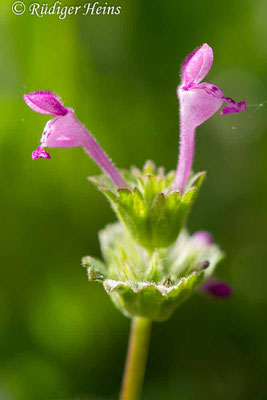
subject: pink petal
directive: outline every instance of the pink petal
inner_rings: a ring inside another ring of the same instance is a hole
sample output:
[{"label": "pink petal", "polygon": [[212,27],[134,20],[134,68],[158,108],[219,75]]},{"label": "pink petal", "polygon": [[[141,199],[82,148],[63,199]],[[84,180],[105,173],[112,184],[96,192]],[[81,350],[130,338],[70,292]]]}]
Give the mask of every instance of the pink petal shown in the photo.
[{"label": "pink petal", "polygon": [[68,113],[68,109],[64,107],[63,103],[58,96],[48,91],[35,92],[24,95],[24,99],[27,105],[32,109],[37,112],[42,114],[53,115],[64,115]]},{"label": "pink petal", "polygon": [[213,243],[213,239],[212,235],[209,232],[202,230],[198,231],[193,235],[194,242],[195,241],[200,244],[209,245]]},{"label": "pink petal", "polygon": [[41,142],[44,147],[57,148],[67,148],[80,146],[84,146],[88,138],[88,133],[86,129],[82,123],[77,120],[72,110],[68,108],[68,113],[63,116],[59,116],[49,120],[44,129],[43,136],[42,134]]},{"label": "pink petal", "polygon": [[221,114],[236,113],[247,110],[246,102],[244,101],[237,103],[232,99],[230,97],[226,97],[222,91],[216,86],[206,82],[195,86],[195,88],[203,89],[205,90],[207,94],[209,94],[215,98],[220,99],[222,99],[226,104],[226,105],[221,112]]},{"label": "pink petal", "polygon": [[225,101],[227,105],[222,109],[221,114],[236,113],[247,110],[246,102],[244,101],[237,103],[233,100],[229,98],[225,98]]},{"label": "pink petal", "polygon": [[32,159],[35,160],[39,158],[44,158],[49,159],[51,158],[49,153],[48,153],[44,150],[42,146],[39,146],[36,150],[32,152]]},{"label": "pink petal", "polygon": [[[180,112],[182,119],[195,128],[204,122],[212,116],[216,112],[217,112],[223,103],[224,99],[223,100],[224,93],[214,86],[208,83],[200,83],[200,84],[191,86],[190,88],[186,90],[182,87],[179,87],[178,92],[180,103]],[[216,94],[214,95],[212,91],[212,88],[216,88]]]},{"label": "pink petal", "polygon": [[238,103],[229,97],[226,97],[220,88],[208,82],[204,82],[196,85],[192,85],[188,88],[178,87],[178,93],[180,101],[181,112],[184,112],[188,119],[195,127],[201,124],[211,117],[220,107],[226,101],[226,105],[221,112],[221,114],[236,113],[247,109],[245,100]]},{"label": "pink petal", "polygon": [[213,51],[211,47],[207,44],[203,44],[202,46],[198,48],[194,51],[186,58],[182,67],[182,85],[186,86],[192,84],[192,83],[197,84],[201,82],[208,73],[213,63]]}]

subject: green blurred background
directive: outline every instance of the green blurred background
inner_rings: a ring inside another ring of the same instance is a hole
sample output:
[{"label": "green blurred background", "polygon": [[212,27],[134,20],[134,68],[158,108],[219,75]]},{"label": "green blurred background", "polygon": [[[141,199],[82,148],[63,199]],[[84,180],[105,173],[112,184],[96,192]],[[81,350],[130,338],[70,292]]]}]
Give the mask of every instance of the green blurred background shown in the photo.
[{"label": "green blurred background", "polygon": [[[86,399],[90,400],[117,399],[128,337],[129,321],[114,308],[101,286],[87,281],[86,271],[80,266],[81,257],[87,254],[100,257],[97,231],[115,218],[105,199],[85,178],[99,170],[80,148],[51,150],[52,160],[31,161],[31,151],[37,147],[43,127],[48,118],[33,112],[23,103],[23,94],[34,90],[49,89],[61,95],[66,105],[75,108],[78,117],[94,134],[119,167],[141,166],[148,158],[169,169],[176,166],[178,145],[178,109],[176,87],[179,81],[179,66],[185,56],[198,45],[207,42],[214,48],[215,62],[207,80],[218,85],[230,96],[239,101],[245,99],[249,106],[245,114],[222,116],[218,113],[198,129],[194,170],[208,170],[208,178],[187,224],[191,232],[200,229],[210,230],[227,255],[218,273],[234,287],[234,295],[230,300],[220,301],[196,295],[179,309],[171,319],[163,324],[154,324],[143,398],[147,400],[208,400],[267,399],[267,270],[266,262],[267,214],[267,137],[266,132],[267,88],[267,0],[241,0],[163,1],[121,0],[112,2],[123,6],[120,16],[72,16],[60,21],[56,16],[34,17],[27,12],[20,17],[11,13],[11,1],[0,2],[0,104],[1,248],[0,309],[0,400]],[[80,5],[87,2],[74,1],[62,3]]]}]

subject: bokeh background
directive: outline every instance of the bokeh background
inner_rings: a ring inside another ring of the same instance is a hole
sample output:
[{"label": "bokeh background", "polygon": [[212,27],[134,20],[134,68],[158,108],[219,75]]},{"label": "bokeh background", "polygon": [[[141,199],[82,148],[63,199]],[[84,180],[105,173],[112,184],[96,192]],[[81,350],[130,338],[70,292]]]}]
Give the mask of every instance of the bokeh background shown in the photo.
[{"label": "bokeh background", "polygon": [[[218,272],[219,276],[229,281],[234,289],[234,297],[224,302],[196,295],[181,307],[170,320],[162,324],[154,324],[143,398],[147,400],[239,400],[267,398],[267,267],[266,263],[267,213],[267,131],[266,122],[267,100],[267,0],[173,1],[113,0],[123,8],[119,16],[71,16],[61,21],[55,16],[35,17],[28,14],[16,16],[11,13],[11,1],[0,2],[0,153],[1,201],[0,356],[0,400],[84,399],[89,400],[117,399],[128,337],[129,321],[116,310],[101,287],[87,281],[86,271],[80,265],[81,256],[89,254],[100,258],[97,231],[115,218],[106,200],[85,178],[99,170],[80,148],[51,150],[51,160],[31,161],[31,151],[37,147],[43,127],[48,118],[33,112],[23,103],[23,94],[33,90],[49,89],[61,95],[66,105],[74,108],[78,116],[94,134],[119,167],[141,166],[148,158],[169,169],[176,166],[178,146],[178,106],[175,89],[179,81],[179,66],[185,56],[198,45],[207,42],[214,48],[215,62],[207,80],[218,85],[230,96],[239,101],[245,99],[249,106],[247,111],[237,115],[215,116],[198,129],[194,170],[208,170],[208,177],[188,222],[190,232],[200,229],[210,230],[227,255]],[[61,3],[83,5],[81,0]]]}]

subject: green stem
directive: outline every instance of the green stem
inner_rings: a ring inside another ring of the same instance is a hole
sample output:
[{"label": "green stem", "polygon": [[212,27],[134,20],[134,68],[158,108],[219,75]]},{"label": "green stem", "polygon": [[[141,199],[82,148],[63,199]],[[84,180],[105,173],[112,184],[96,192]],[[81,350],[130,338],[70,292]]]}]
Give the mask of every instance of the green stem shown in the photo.
[{"label": "green stem", "polygon": [[150,338],[151,325],[151,321],[146,318],[136,317],[132,319],[130,336],[126,361],[122,385],[120,400],[139,400],[143,384],[147,358]]}]

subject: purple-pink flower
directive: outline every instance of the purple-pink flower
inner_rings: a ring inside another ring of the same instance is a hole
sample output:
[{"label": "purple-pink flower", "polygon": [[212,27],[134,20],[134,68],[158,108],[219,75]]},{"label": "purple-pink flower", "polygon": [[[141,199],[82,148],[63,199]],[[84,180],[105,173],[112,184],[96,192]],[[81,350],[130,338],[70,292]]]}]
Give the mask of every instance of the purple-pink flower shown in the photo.
[{"label": "purple-pink flower", "polygon": [[50,155],[44,149],[45,147],[56,148],[65,148],[82,146],[89,155],[109,177],[117,188],[126,186],[124,180],[109,158],[99,145],[94,137],[76,117],[74,111],[70,108],[66,108],[58,96],[48,91],[41,91],[24,95],[24,99],[27,105],[35,111],[42,114],[55,115],[56,117],[48,121],[45,127],[40,141],[41,145],[32,153],[32,157],[34,160],[38,158],[45,158],[49,159]]},{"label": "purple-pink flower", "polygon": [[196,127],[203,123],[213,115],[221,106],[225,101],[226,105],[222,110],[220,114],[235,113],[246,109],[246,105],[245,100],[237,103],[230,98],[225,96],[221,89],[211,83],[201,82],[205,77],[209,71],[213,63],[213,52],[211,48],[208,44],[204,44],[195,50],[186,58],[181,70],[181,83],[178,88],[177,92],[180,104],[180,150],[178,164],[176,174],[174,187],[183,193],[185,189],[192,166],[194,150],[195,132]]},{"label": "purple-pink flower", "polygon": [[227,298],[231,296],[232,294],[232,288],[225,282],[216,278],[212,277],[210,277],[201,287],[201,291],[211,295],[212,296],[220,298]]}]

